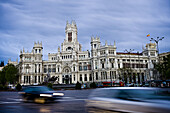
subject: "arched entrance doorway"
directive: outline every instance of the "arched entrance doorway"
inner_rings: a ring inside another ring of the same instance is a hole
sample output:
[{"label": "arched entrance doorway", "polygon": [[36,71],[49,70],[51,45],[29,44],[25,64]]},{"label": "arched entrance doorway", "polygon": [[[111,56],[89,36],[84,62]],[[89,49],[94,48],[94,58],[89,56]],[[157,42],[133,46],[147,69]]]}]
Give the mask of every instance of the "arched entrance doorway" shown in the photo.
[{"label": "arched entrance doorway", "polygon": [[71,68],[67,66],[63,68],[62,81],[62,83],[67,84],[72,84],[72,81]]}]

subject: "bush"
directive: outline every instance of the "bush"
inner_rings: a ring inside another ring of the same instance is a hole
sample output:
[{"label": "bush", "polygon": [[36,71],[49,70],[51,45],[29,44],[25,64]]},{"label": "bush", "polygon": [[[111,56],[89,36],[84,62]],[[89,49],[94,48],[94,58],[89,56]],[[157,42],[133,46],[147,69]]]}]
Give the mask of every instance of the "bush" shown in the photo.
[{"label": "bush", "polygon": [[3,86],[4,85],[0,84],[0,90],[3,90]]},{"label": "bush", "polygon": [[47,87],[51,88],[52,89],[53,88],[53,84],[52,83],[48,83]]},{"label": "bush", "polygon": [[18,83],[16,87],[17,92],[18,91],[21,91],[22,87],[22,86]]},{"label": "bush", "polygon": [[75,88],[76,89],[81,89],[81,84],[78,82],[77,81]]},{"label": "bush", "polygon": [[8,90],[9,89],[6,85],[5,87],[4,85],[3,90]]},{"label": "bush", "polygon": [[90,84],[90,88],[97,88],[97,86],[95,82],[94,82]]}]

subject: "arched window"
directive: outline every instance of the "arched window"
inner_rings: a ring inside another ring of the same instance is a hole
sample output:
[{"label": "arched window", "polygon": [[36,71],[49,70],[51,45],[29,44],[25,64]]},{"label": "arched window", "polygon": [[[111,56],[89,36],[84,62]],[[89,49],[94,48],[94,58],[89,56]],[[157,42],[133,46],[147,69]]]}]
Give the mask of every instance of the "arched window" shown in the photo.
[{"label": "arched window", "polygon": [[87,74],[85,74],[84,79],[84,81],[87,81]]},{"label": "arched window", "polygon": [[80,81],[82,81],[82,75],[80,73]]},{"label": "arched window", "polygon": [[75,71],[75,63],[73,66],[73,71]]}]

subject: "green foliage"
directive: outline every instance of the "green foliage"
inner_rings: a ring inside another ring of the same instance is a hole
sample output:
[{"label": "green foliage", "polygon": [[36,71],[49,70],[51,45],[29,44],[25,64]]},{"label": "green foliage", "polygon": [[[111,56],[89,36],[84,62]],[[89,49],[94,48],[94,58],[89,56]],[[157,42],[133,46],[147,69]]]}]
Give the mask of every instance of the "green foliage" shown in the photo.
[{"label": "green foliage", "polygon": [[4,85],[0,84],[0,90],[3,90],[3,86]]},{"label": "green foliage", "polygon": [[168,55],[168,56],[163,58],[163,61],[159,62],[160,63],[155,63],[154,65],[156,70],[159,71],[160,75],[161,73],[161,78],[165,80],[168,79],[170,79],[170,55]]},{"label": "green foliage", "polygon": [[78,82],[77,81],[75,88],[76,89],[81,89],[81,84]]},{"label": "green foliage", "polygon": [[6,83],[5,72],[4,71],[0,71],[0,84],[2,84],[4,86]]},{"label": "green foliage", "polygon": [[7,81],[10,83],[14,84],[17,79],[17,75],[18,71],[16,67],[14,66],[9,66],[6,72],[6,75],[5,76]]},{"label": "green foliage", "polygon": [[0,84],[0,90],[7,90],[9,88],[7,86]]},{"label": "green foliage", "polygon": [[90,84],[90,88],[97,88],[97,86],[95,82],[94,82]]},{"label": "green foliage", "polygon": [[10,64],[6,66],[5,66],[0,73],[0,83],[3,85],[7,84],[5,83],[8,82],[12,84],[16,84],[15,83],[18,79],[18,71],[17,67],[13,66],[15,65]]},{"label": "green foliage", "polygon": [[47,87],[51,88],[52,89],[53,88],[53,84],[52,83],[48,83]]},{"label": "green foliage", "polygon": [[18,83],[16,87],[17,92],[18,91],[21,91],[22,87],[22,86]]}]

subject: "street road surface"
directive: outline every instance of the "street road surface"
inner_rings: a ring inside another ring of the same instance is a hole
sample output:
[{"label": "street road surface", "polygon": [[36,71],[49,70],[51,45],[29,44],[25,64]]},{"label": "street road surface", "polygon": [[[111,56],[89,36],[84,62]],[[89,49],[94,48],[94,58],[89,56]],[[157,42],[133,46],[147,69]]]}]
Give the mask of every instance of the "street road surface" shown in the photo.
[{"label": "street road surface", "polygon": [[86,108],[85,104],[86,104],[85,100],[87,99],[89,94],[93,91],[93,89],[90,89],[86,90],[64,90],[60,92],[63,92],[65,94],[63,98],[63,99],[58,100],[53,103],[42,104],[32,103],[27,103],[23,102],[22,98],[18,95],[18,92],[0,92],[0,113],[87,113],[88,111]]}]

